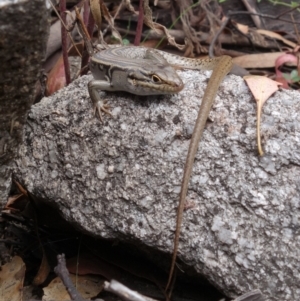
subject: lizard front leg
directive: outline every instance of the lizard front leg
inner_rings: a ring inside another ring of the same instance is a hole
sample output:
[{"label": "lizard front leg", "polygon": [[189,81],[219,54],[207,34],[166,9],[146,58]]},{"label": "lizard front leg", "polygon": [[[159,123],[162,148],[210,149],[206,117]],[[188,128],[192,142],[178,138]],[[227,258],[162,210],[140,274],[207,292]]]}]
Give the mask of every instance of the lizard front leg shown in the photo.
[{"label": "lizard front leg", "polygon": [[94,113],[96,116],[96,111],[98,112],[99,118],[102,123],[103,120],[102,115],[102,111],[107,114],[112,116],[109,110],[109,105],[105,104],[105,101],[102,101],[99,94],[98,90],[113,91],[114,91],[113,87],[111,85],[108,81],[102,80],[91,80],[88,84],[88,88],[89,94],[92,100],[94,109]]}]

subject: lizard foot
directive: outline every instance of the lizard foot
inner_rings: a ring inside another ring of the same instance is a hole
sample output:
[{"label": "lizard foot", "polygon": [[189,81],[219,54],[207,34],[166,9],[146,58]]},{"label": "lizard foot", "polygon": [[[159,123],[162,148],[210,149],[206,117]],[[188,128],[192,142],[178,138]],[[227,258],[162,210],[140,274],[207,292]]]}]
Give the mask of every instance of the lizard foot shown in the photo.
[{"label": "lizard foot", "polygon": [[103,118],[102,113],[103,111],[104,113],[109,115],[112,116],[111,112],[109,111],[110,107],[110,106],[105,103],[108,101],[98,101],[97,104],[94,105],[94,115],[98,115],[96,114],[98,113],[100,121],[103,122]]}]

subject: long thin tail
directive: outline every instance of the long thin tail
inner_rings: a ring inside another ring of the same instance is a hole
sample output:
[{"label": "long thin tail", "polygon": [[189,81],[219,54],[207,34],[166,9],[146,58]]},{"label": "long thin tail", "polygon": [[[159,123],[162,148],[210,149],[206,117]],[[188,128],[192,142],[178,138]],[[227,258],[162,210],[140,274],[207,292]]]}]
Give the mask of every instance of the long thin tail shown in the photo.
[{"label": "long thin tail", "polygon": [[181,227],[184,208],[185,201],[188,189],[188,186],[192,170],[194,160],[198,147],[208,116],[216,95],[218,89],[223,79],[232,68],[232,61],[231,57],[227,56],[223,56],[216,60],[215,61],[215,65],[210,79],[206,88],[195,125],[189,148],[182,180],[179,204],[177,211],[177,218],[175,234],[174,241],[174,246],[171,264],[168,281],[165,290],[166,293],[170,287],[172,281],[178,249],[180,232]]}]

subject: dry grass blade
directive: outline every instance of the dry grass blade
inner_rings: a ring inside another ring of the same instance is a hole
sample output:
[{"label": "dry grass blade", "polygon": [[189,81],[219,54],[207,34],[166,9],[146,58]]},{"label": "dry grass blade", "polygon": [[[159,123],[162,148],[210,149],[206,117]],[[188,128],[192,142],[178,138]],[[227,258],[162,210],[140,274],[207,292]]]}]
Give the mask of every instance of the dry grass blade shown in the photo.
[{"label": "dry grass blade", "polygon": [[98,32],[98,40],[99,38],[101,44],[105,44],[102,34],[101,29],[102,21],[102,17],[107,21],[114,37],[116,39],[121,43],[122,43],[122,38],[118,31],[115,29],[113,16],[111,16],[107,8],[103,2],[102,0],[90,0],[90,6],[93,17],[97,26]]},{"label": "dry grass blade", "polygon": [[158,23],[151,21],[153,20],[152,16],[152,12],[150,7],[149,6],[149,0],[144,0],[144,23],[152,29],[157,32],[158,31],[163,31],[166,36],[167,39],[169,44],[174,46],[180,50],[184,50],[186,46],[187,45],[181,45],[176,43],[175,39],[169,33],[168,29],[164,26]]},{"label": "dry grass blade", "polygon": [[133,13],[136,14],[137,14],[137,13],[132,5],[130,0],[123,0],[122,3],[127,9],[128,10]]},{"label": "dry grass blade", "polygon": [[89,55],[92,56],[94,52],[93,50],[93,46],[88,32],[84,24],[80,15],[79,9],[76,6],[75,8],[76,18],[78,30],[84,41],[86,49]]}]

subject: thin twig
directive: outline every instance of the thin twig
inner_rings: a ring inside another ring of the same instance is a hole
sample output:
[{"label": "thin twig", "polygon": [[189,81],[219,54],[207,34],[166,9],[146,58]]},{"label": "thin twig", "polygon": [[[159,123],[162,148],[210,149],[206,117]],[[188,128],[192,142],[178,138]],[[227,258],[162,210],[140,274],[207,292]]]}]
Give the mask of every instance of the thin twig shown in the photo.
[{"label": "thin twig", "polygon": [[[255,15],[259,16],[263,18],[267,18],[271,19],[278,20],[289,23],[294,23],[293,21],[286,19],[281,19],[280,16],[284,14],[283,13],[277,16],[274,16],[266,14],[256,13],[241,11],[234,11],[236,12],[229,11],[228,14],[228,16],[239,15],[244,15],[242,14],[249,15]],[[300,24],[300,22],[295,22],[296,24]],[[296,7],[296,8],[300,7],[300,5]]]},{"label": "thin twig", "polygon": [[85,0],[83,4],[83,19],[85,26],[88,22],[89,16],[89,2],[86,0]]},{"label": "thin twig", "polygon": [[137,292],[130,289],[116,280],[112,280],[109,282],[105,281],[104,284],[104,290],[111,292],[118,296],[127,301],[158,301],[155,299],[153,299],[149,297],[144,296]]},{"label": "thin twig", "polygon": [[78,30],[82,37],[84,41],[86,49],[88,52],[91,57],[94,53],[93,47],[89,33],[88,33],[86,28],[80,15],[79,10],[77,7],[75,7],[76,19]]},{"label": "thin twig", "polygon": [[214,46],[220,34],[223,30],[227,24],[229,20],[228,16],[227,18],[226,16],[223,22],[222,22],[220,27],[213,38],[211,44],[210,42],[209,51],[209,55],[210,57],[214,57]]},{"label": "thin twig", "polygon": [[144,18],[144,7],[143,9],[144,0],[140,0],[139,5],[139,13],[137,25],[136,34],[135,38],[134,43],[135,46],[139,46],[140,44],[142,33]]},{"label": "thin twig", "polygon": [[69,276],[69,272],[66,267],[65,255],[63,254],[57,256],[58,263],[56,267],[54,268],[54,272],[59,276],[63,283],[72,300],[77,301],[86,301],[85,299],[81,297],[81,296],[75,287],[71,280]]},{"label": "thin twig", "polygon": [[[84,13],[89,15],[88,16],[87,22],[84,21],[84,24],[87,25],[86,27],[88,34],[89,38],[93,36],[93,33],[95,22],[91,11],[89,5],[87,5],[83,8],[86,10],[88,10]],[[88,63],[90,55],[90,54],[84,47],[83,54],[81,64],[81,75],[83,75],[87,73],[88,69],[86,67]]]},{"label": "thin twig", "polygon": [[70,73],[70,69],[68,57],[68,50],[67,35],[67,31],[63,24],[67,23],[66,22],[66,12],[65,14],[66,8],[66,0],[60,0],[59,4],[61,20],[62,18],[63,22],[61,25],[61,30],[62,48],[62,52],[64,65],[65,75],[66,85],[69,85],[71,81]]},{"label": "thin twig", "polygon": [[300,6],[300,4],[295,7],[289,9],[283,12],[276,16],[279,18],[281,16],[291,12],[299,8]]},{"label": "thin twig", "polygon": [[292,19],[294,23],[293,24],[297,39],[298,45],[300,42],[300,38],[298,29],[295,23],[296,23],[294,17],[292,13],[291,15],[291,19]]},{"label": "thin twig", "polygon": [[56,14],[57,16],[58,17],[65,28],[72,44],[76,50],[79,55],[80,56],[81,56],[80,52],[76,46],[76,45],[73,39],[71,34],[68,29],[65,23],[62,19],[60,15],[57,10],[53,4],[51,0],[48,0],[48,1],[52,7],[52,8]]}]

